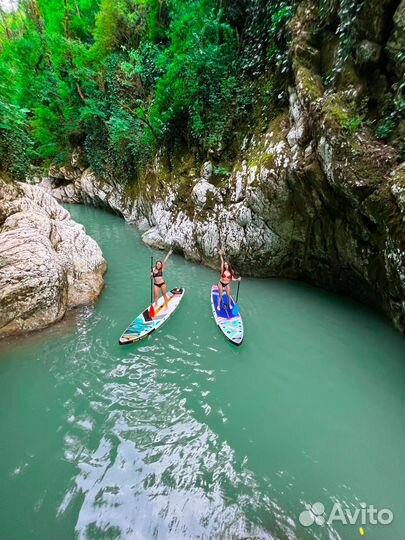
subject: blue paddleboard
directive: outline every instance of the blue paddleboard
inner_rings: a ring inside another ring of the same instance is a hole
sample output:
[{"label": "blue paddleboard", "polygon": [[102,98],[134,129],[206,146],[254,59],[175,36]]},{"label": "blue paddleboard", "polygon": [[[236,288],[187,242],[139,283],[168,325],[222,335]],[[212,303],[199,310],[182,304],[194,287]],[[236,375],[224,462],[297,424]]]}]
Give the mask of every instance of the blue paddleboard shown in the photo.
[{"label": "blue paddleboard", "polygon": [[244,336],[244,330],[243,323],[239,309],[239,307],[232,298],[232,308],[231,310],[227,304],[228,300],[226,294],[223,294],[219,310],[217,310],[219,292],[217,285],[213,285],[211,291],[211,302],[213,314],[215,320],[220,329],[228,340],[237,345],[242,343]]}]

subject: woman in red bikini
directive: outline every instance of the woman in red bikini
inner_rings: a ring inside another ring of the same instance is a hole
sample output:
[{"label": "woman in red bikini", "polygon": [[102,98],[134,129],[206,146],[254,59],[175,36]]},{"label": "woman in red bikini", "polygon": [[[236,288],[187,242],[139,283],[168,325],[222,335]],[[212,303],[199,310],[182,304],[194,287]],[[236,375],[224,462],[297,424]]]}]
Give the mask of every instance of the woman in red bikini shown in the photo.
[{"label": "woman in red bikini", "polygon": [[154,283],[154,288],[155,308],[158,308],[158,302],[159,296],[160,290],[164,298],[165,308],[166,309],[168,308],[167,287],[163,277],[163,273],[165,270],[167,262],[169,258],[172,253],[171,249],[166,256],[163,262],[160,260],[157,261],[151,273],[151,277]]},{"label": "woman in red bikini", "polygon": [[217,310],[220,311],[220,305],[224,289],[226,293],[228,298],[228,303],[229,309],[232,309],[231,301],[231,297],[230,286],[231,281],[240,281],[242,278],[235,278],[234,272],[231,265],[228,261],[224,261],[223,256],[222,250],[220,248],[218,251],[220,257],[221,263],[221,275],[220,280],[218,284],[218,288],[219,292]]}]

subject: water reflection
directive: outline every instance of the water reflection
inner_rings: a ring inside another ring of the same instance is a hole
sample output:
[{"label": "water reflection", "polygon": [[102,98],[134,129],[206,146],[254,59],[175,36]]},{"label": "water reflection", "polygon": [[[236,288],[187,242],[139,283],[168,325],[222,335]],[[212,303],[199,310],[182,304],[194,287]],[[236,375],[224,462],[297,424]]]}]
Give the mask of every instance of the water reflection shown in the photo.
[{"label": "water reflection", "polygon": [[[140,352],[121,359],[113,369],[103,371],[104,350],[101,343],[91,344],[91,361],[81,365],[83,341],[87,333],[83,330],[72,352],[72,367],[81,366],[75,376],[75,385],[80,384],[74,399],[65,404],[72,431],[65,436],[65,458],[76,465],[79,471],[58,510],[59,515],[65,513],[75,497],[83,497],[76,527],[79,538],[179,538],[201,537],[230,538],[258,535],[262,538],[272,538],[265,530],[250,523],[248,516],[255,513],[255,506],[264,504],[253,474],[245,463],[239,463],[232,448],[209,428],[191,415],[187,405],[187,394],[191,391],[205,413],[209,414],[210,405],[206,401],[209,391],[201,389],[196,380],[212,381],[212,372],[201,367],[199,352],[186,351],[181,342],[172,336],[169,346],[173,353],[162,368],[161,362],[165,350],[156,343],[151,347],[145,346]],[[180,386],[173,380],[180,363],[185,365],[194,372],[194,382]],[[96,422],[103,422],[103,436],[96,442],[88,436]],[[84,395],[96,416],[83,415],[80,399]],[[274,506],[268,501],[270,515],[274,515]],[[86,383],[91,376],[91,387]]]}]

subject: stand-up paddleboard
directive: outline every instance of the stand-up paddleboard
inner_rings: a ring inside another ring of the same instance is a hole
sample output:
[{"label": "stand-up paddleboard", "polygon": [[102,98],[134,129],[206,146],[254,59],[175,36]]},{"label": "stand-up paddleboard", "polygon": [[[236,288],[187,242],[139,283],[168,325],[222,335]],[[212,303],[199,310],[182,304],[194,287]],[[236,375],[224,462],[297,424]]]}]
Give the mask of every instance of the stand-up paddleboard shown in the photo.
[{"label": "stand-up paddleboard", "polygon": [[211,291],[211,302],[214,318],[217,324],[227,339],[238,346],[242,343],[244,335],[244,331],[242,319],[239,311],[239,307],[232,298],[232,311],[227,304],[227,297],[225,293],[223,296],[220,305],[220,311],[217,310],[219,292],[217,285],[213,285]]},{"label": "stand-up paddleboard", "polygon": [[167,321],[170,316],[176,309],[179,305],[185,293],[185,288],[176,288],[167,293],[168,301],[168,306],[167,310],[165,309],[163,296],[159,299],[157,308],[153,308],[155,312],[153,317],[150,316],[149,310],[149,306],[133,321],[120,337],[119,342],[120,345],[126,345],[136,343],[149,335]]}]

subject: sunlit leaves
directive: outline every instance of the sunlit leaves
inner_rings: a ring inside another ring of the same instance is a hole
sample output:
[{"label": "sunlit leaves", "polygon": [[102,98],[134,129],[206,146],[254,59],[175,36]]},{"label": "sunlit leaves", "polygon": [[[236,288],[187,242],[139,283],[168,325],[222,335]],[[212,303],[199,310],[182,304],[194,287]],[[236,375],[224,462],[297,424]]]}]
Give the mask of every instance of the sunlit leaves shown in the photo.
[{"label": "sunlit leaves", "polygon": [[36,163],[45,163],[53,159],[62,160],[75,144],[84,144],[89,162],[99,176],[112,177],[125,181],[134,179],[161,146],[186,145],[202,154],[213,151],[219,153],[231,143],[236,129],[247,120],[256,98],[251,86],[251,81],[277,71],[285,74],[288,64],[286,49],[287,23],[292,14],[291,2],[284,0],[68,0],[25,0],[8,22],[11,38],[0,33],[0,77],[8,82],[7,88],[0,89],[0,98],[11,107],[28,110],[17,117],[9,116],[8,124],[0,118],[4,133],[15,123],[12,129],[34,143]]}]

